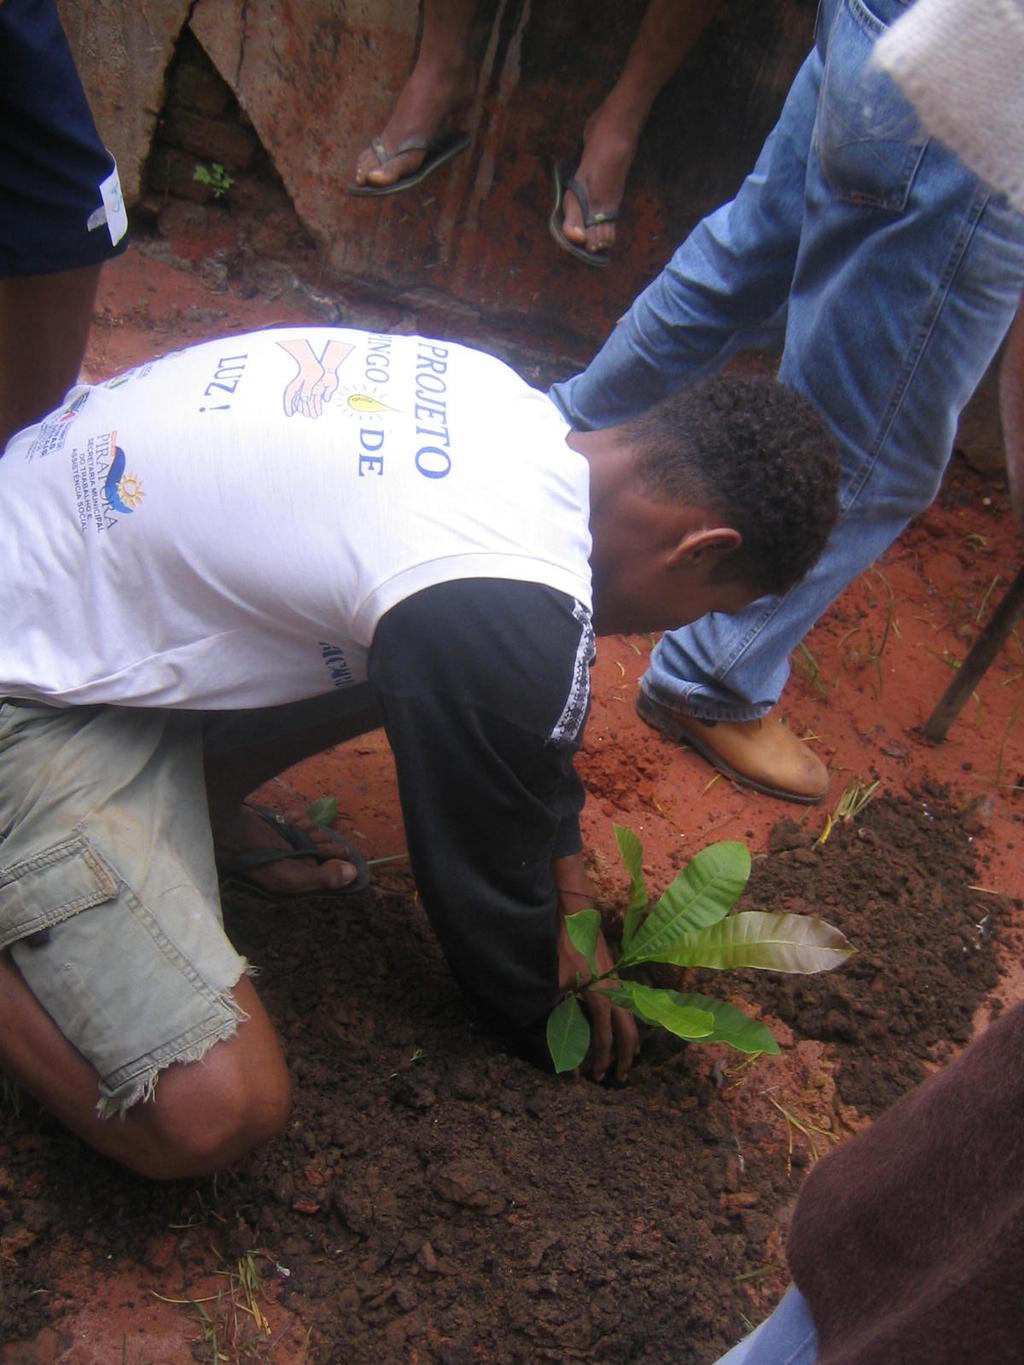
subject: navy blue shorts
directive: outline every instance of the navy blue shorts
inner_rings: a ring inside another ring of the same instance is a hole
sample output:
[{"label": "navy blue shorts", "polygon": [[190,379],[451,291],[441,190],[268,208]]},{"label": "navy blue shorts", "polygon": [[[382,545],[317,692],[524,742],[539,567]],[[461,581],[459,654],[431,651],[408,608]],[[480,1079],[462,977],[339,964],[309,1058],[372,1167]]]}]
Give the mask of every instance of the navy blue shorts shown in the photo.
[{"label": "navy blue shorts", "polygon": [[100,139],[53,0],[4,0],[0,5],[0,278],[50,273],[98,263],[124,249],[124,214],[114,160]]}]

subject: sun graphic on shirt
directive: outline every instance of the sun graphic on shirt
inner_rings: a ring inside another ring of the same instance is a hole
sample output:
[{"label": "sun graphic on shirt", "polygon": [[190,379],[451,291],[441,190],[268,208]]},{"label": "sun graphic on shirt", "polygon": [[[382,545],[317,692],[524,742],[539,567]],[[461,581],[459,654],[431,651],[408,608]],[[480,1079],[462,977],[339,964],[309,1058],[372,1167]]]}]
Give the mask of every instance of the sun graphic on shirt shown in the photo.
[{"label": "sun graphic on shirt", "polygon": [[378,415],[387,411],[396,410],[369,394],[357,392],[350,392],[345,399],[345,404],[352,412],[365,415]]},{"label": "sun graphic on shirt", "polygon": [[121,502],[129,507],[134,508],[140,504],[144,495],[141,480],[129,473],[125,473],[117,484],[117,491]]}]

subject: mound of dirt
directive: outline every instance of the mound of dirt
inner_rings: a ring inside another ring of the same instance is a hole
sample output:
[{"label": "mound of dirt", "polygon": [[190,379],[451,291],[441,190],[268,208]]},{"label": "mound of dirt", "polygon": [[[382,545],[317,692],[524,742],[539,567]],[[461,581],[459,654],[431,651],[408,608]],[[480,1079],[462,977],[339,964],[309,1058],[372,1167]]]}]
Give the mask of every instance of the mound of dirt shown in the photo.
[{"label": "mound of dirt", "polygon": [[775,828],[771,856],[756,860],[741,907],[819,915],[841,929],[858,950],[839,971],[817,976],[787,977],[750,971],[729,975],[738,992],[804,1036],[835,1044],[838,1087],[844,1101],[873,1118],[925,1075],[928,1062],[943,1060],[970,1039],[975,1012],[999,980],[994,934],[1010,903],[980,890],[969,821],[938,790],[904,798],[886,797],[870,802],[855,822],[837,823],[824,844],[816,844],[788,821]]}]

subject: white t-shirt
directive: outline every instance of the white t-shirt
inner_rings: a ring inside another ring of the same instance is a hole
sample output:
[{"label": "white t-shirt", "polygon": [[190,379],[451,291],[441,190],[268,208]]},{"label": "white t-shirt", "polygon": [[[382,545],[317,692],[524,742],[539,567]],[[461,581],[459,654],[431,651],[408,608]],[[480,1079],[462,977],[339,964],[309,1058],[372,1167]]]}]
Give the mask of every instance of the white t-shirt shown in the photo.
[{"label": "white t-shirt", "polygon": [[0,694],[64,705],[89,703],[231,709],[284,703],[362,681],[376,624],[388,609],[424,587],[455,579],[496,577],[547,584],[590,606],[588,469],[585,459],[566,444],[567,427],[552,403],[495,357],[451,343],[330,328],[279,328],[208,342],[139,367],[101,385],[73,389],[63,408],[13,439],[0,462]]}]

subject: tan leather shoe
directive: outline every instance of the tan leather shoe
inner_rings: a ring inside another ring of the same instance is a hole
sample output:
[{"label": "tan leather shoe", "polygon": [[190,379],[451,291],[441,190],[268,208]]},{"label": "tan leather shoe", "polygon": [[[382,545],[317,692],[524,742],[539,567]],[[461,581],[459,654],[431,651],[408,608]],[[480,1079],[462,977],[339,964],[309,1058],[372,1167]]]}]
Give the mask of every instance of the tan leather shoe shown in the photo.
[{"label": "tan leather shoe", "polygon": [[763,794],[802,804],[818,803],[825,795],[830,784],[826,765],[777,716],[771,715],[752,721],[708,723],[663,706],[640,692],[636,701],[637,712],[644,721],[669,738],[689,745],[714,767],[737,782]]}]

